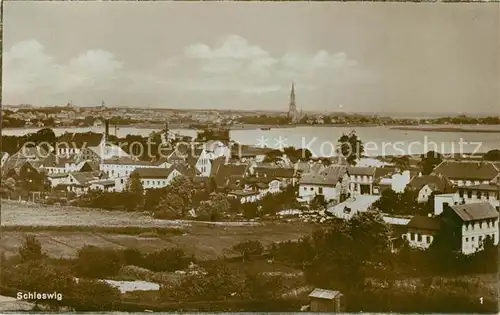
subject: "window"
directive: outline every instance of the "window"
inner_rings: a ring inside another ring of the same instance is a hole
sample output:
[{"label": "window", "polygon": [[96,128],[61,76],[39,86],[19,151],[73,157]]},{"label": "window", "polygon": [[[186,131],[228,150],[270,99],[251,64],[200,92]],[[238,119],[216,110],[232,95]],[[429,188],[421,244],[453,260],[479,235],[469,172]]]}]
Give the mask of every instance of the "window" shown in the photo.
[{"label": "window", "polygon": [[307,187],[303,187],[303,190],[307,190]]},{"label": "window", "polygon": [[472,243],[473,242],[475,241],[475,237],[473,235],[471,238]]},{"label": "window", "polygon": [[468,242],[469,240],[469,238],[467,236],[465,239],[465,242]]},{"label": "window", "polygon": [[479,236],[479,241],[480,243],[483,239],[483,236]]},{"label": "window", "polygon": [[313,187],[312,188],[311,186],[310,191],[313,191]]},{"label": "window", "polygon": [[430,236],[426,236],[426,243],[429,244],[430,242],[430,238],[431,240]]},{"label": "window", "polygon": [[460,189],[459,192],[459,197],[462,198],[464,197],[464,193],[463,189]]},{"label": "window", "polygon": [[418,241],[421,242],[422,240],[422,235],[420,234],[418,234]]},{"label": "window", "polygon": [[481,199],[481,192],[479,191],[476,192],[476,197],[479,199]]},{"label": "window", "polygon": [[321,187],[318,188],[318,193],[321,194],[323,194],[323,188]]},{"label": "window", "polygon": [[470,191],[467,191],[467,196],[468,198],[472,198],[472,191],[468,190]]},{"label": "window", "polygon": [[489,192],[485,192],[485,196],[488,201],[489,199]]}]

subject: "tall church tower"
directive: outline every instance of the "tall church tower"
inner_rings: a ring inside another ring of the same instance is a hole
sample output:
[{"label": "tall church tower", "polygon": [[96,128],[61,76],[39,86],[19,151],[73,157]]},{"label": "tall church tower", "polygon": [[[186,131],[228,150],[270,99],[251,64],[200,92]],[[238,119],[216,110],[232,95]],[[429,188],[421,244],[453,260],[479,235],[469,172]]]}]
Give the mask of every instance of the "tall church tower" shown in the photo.
[{"label": "tall church tower", "polygon": [[298,114],[295,101],[295,92],[294,83],[292,83],[291,89],[289,102],[289,106],[288,117],[291,122],[295,122],[298,118]]}]

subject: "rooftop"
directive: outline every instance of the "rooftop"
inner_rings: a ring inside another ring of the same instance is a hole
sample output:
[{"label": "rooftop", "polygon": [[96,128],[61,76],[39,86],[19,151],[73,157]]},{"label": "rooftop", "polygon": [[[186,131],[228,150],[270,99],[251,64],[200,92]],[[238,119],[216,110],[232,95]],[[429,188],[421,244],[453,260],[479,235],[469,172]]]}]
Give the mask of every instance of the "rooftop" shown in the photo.
[{"label": "rooftop", "polygon": [[467,204],[451,206],[451,209],[464,221],[482,220],[487,219],[491,219],[498,218],[499,214],[495,209],[490,203],[471,203]]},{"label": "rooftop", "polygon": [[333,299],[338,296],[342,296],[342,295],[339,291],[335,291],[322,289],[315,288],[309,295],[309,297],[316,298],[325,299],[329,299],[329,300]]},{"label": "rooftop", "polygon": [[433,174],[441,174],[451,179],[466,180],[491,180],[497,176],[500,172],[493,162],[482,162],[449,161],[444,161],[434,168]]},{"label": "rooftop", "polygon": [[417,215],[412,218],[408,224],[408,228],[420,229],[425,230],[430,230],[435,231],[440,229],[440,222],[438,218],[423,216]]}]

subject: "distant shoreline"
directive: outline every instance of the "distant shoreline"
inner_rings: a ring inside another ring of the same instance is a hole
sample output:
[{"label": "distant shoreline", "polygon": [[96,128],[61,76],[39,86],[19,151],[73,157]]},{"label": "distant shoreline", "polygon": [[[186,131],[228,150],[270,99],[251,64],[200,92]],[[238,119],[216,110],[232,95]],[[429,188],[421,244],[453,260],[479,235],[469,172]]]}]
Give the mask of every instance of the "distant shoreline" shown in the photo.
[{"label": "distant shoreline", "polygon": [[389,128],[395,130],[416,131],[421,131],[442,132],[455,132],[476,133],[500,133],[500,130],[484,129],[471,129],[456,127],[405,127],[401,126],[399,127],[395,127]]},{"label": "distant shoreline", "polygon": [[[368,124],[356,124],[315,124],[275,125],[252,125],[248,124],[228,126],[223,126],[230,130],[259,130],[280,129],[300,127],[315,127],[319,128],[334,127],[349,127],[353,128],[374,127],[387,127],[392,130],[415,131],[440,132],[455,132],[478,133],[500,133],[500,130],[486,129],[473,129],[457,127],[422,127],[426,125],[407,126],[409,125],[390,125]],[[46,128],[57,129],[65,129],[80,128],[84,129],[101,128],[104,130],[104,126],[71,126],[41,127],[31,126],[29,127],[13,127],[1,128],[1,130],[40,129]],[[116,128],[153,129],[161,130],[165,127],[163,124],[159,124],[137,123],[139,124],[123,125],[116,125]],[[192,128],[188,125],[178,124],[169,124],[169,128],[172,129],[198,130],[198,128]],[[114,129],[115,125],[110,125],[110,131]]]}]

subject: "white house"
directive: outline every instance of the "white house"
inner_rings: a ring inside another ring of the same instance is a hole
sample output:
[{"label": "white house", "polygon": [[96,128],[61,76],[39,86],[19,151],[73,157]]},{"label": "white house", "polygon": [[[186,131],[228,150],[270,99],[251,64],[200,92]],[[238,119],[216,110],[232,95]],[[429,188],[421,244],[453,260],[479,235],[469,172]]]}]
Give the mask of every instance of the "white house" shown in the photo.
[{"label": "white house", "polygon": [[95,180],[100,179],[96,172],[76,172],[68,174],[67,185],[68,185],[67,190],[75,193],[78,195],[84,194],[84,193],[88,192],[91,186],[91,182]]},{"label": "white house", "polygon": [[56,187],[59,185],[65,185],[69,184],[69,173],[53,173],[47,175],[47,179],[49,182],[52,188]]},{"label": "white house", "polygon": [[68,156],[74,154],[79,154],[83,148],[95,148],[100,152],[104,151],[103,147],[105,146],[106,142],[106,138],[104,134],[96,133],[64,133],[58,140],[55,150],[56,155],[61,156]]},{"label": "white house", "polygon": [[350,183],[350,189],[353,195],[368,194],[373,194],[373,186],[375,175],[376,168],[372,167],[349,167]]},{"label": "white house", "polygon": [[166,161],[152,162],[145,161],[141,161],[124,157],[126,158],[116,158],[104,160],[99,166],[99,169],[107,174],[109,178],[114,178],[129,177],[136,169],[143,168],[161,168],[165,169],[171,167],[172,165]]},{"label": "white house", "polygon": [[418,191],[418,196],[417,201],[420,203],[427,202],[432,193],[450,193],[456,191],[453,184],[445,177],[441,175],[423,175],[420,173],[413,177],[410,182],[408,186],[412,189]]},{"label": "white house", "polygon": [[340,202],[342,201],[342,194],[347,195],[349,191],[348,189],[349,185],[349,175],[347,167],[336,165],[331,165],[318,173],[312,173],[303,175],[299,182],[299,196],[298,200],[304,202],[309,202],[313,200],[316,195],[323,195],[326,201],[334,200]]},{"label": "white house", "polygon": [[162,188],[168,186],[173,179],[178,176],[183,175],[174,165],[169,168],[138,168],[130,175],[138,174],[144,189],[151,189]]},{"label": "white house", "polygon": [[456,193],[461,200],[463,202],[467,204],[472,203],[480,203],[487,202],[491,204],[498,211],[500,211],[500,184],[487,183],[489,184],[484,184],[465,186],[460,187]]},{"label": "white house", "polygon": [[115,191],[115,184],[116,184],[114,179],[97,179],[99,180],[94,180],[89,182],[91,191],[92,190],[98,190],[102,191],[111,192]]},{"label": "white house", "polygon": [[197,158],[195,166],[198,171],[200,172],[201,176],[205,177],[209,177],[211,173],[212,167],[212,162],[214,159],[214,155],[213,153],[209,153],[206,149],[203,149],[199,151],[199,155]]},{"label": "white house", "polygon": [[498,245],[499,239],[499,213],[488,203],[470,203],[472,204],[455,205],[446,208],[443,214],[449,223],[454,227],[455,237],[462,253],[465,254],[470,254],[482,249],[484,240],[488,237],[492,239],[494,245]]},{"label": "white house", "polygon": [[437,217],[420,216],[416,215],[410,220],[407,225],[407,232],[401,236],[406,240],[410,246],[422,249],[427,249],[432,242],[436,233],[440,228],[440,219]]},{"label": "white house", "polygon": [[457,191],[453,193],[435,195],[434,206],[434,212],[436,216],[442,213],[445,206],[450,206],[462,204],[488,203],[495,209],[500,210],[500,187],[493,184],[481,184],[479,185],[465,186],[459,187]]}]

